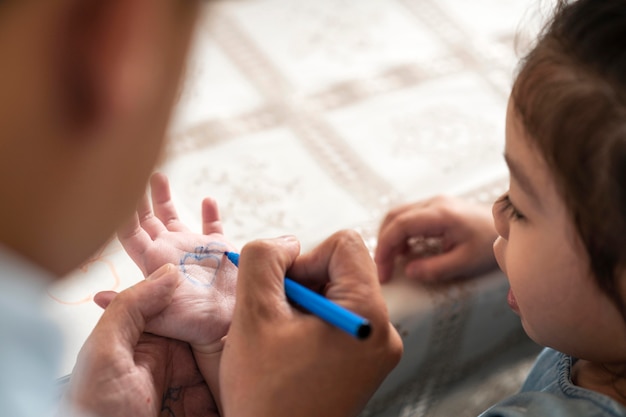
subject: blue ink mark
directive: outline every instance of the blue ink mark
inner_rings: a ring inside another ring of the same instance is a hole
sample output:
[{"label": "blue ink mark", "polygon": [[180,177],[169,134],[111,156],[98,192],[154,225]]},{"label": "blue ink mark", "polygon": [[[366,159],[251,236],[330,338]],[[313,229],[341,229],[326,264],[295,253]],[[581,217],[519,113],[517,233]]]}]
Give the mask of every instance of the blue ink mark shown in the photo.
[{"label": "blue ink mark", "polygon": [[[219,269],[221,265],[223,254],[227,250],[226,246],[218,242],[214,242],[204,246],[195,247],[193,252],[187,252],[180,258],[179,267],[188,281],[195,285],[208,288],[213,286]],[[215,263],[215,268],[210,277],[209,282],[204,282],[192,276],[189,272],[189,266],[194,265],[202,267],[202,262],[208,260]]]}]

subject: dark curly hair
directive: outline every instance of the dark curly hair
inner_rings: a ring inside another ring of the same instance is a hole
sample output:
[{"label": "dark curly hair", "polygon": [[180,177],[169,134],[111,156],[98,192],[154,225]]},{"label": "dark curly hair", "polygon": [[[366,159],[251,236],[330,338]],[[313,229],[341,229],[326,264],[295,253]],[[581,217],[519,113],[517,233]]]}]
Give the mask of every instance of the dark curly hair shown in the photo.
[{"label": "dark curly hair", "polygon": [[620,282],[626,271],[626,0],[581,0],[574,2],[560,1],[550,22],[545,26],[532,50],[521,62],[512,93],[513,107],[522,120],[530,141],[541,153],[554,175],[558,189],[567,206],[590,259],[590,269],[599,286],[610,298],[626,318],[625,302],[620,295]]}]

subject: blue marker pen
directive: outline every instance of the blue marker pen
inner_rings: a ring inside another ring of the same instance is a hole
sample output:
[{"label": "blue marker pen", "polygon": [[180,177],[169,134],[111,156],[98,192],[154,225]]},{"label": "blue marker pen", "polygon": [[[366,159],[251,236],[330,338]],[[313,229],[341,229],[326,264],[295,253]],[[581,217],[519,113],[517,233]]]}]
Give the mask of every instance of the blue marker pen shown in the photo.
[{"label": "blue marker pen", "polygon": [[[371,332],[371,326],[368,320],[363,318],[294,281],[285,276],[285,291],[288,299],[320,318],[359,339],[364,339],[368,337]],[[226,257],[235,265],[238,266],[239,258],[239,254],[234,252],[225,252]]]}]

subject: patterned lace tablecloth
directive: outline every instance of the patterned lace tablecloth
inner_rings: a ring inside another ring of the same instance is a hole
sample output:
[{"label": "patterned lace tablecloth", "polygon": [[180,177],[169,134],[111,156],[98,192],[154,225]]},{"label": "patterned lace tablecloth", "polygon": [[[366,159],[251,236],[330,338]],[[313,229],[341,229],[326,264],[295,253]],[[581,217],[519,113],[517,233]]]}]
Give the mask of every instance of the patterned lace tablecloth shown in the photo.
[{"label": "patterned lace tablecloth", "polygon": [[[502,160],[505,109],[517,59],[516,44],[523,49],[534,29],[534,10],[526,0],[319,0],[312,2],[288,0],[224,0],[206,6],[194,42],[184,82],[168,136],[168,144],[160,170],[169,175],[181,220],[200,231],[200,202],[205,195],[218,200],[227,236],[239,246],[255,238],[295,233],[306,251],[337,229],[352,228],[360,231],[371,250],[375,247],[378,224],[390,206],[442,193],[461,195],[488,204],[507,187],[506,168]],[[383,288],[390,313],[405,342],[405,356],[371,402],[364,415],[442,415],[442,401],[453,383],[492,363],[492,359],[528,344],[517,319],[504,303],[508,284],[498,271],[478,279],[436,288],[419,287],[401,279]],[[120,290],[142,279],[141,274],[115,239],[68,279],[51,289],[48,309],[65,333],[67,352],[61,372],[69,374],[78,349],[102,312],[90,301],[97,290]],[[515,389],[529,362],[516,362],[518,372],[501,373],[508,382],[494,378],[492,386],[511,387],[497,392],[503,396]],[[454,404],[473,396],[457,389]]]}]

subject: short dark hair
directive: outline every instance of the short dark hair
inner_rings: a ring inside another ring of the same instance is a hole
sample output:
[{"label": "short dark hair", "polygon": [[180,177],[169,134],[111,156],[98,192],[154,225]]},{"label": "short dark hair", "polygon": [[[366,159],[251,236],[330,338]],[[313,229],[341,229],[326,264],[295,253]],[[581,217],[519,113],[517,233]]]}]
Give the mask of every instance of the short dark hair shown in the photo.
[{"label": "short dark hair", "polygon": [[590,268],[599,286],[613,301],[626,319],[626,309],[619,291],[619,281],[626,271],[626,0],[580,0],[575,2],[560,1],[552,19],[543,30],[531,52],[522,60],[512,94],[512,102],[525,127],[529,140],[537,147],[555,176],[557,186],[569,210],[577,230],[590,257]]}]

